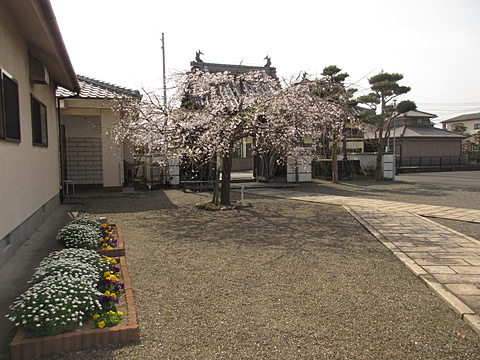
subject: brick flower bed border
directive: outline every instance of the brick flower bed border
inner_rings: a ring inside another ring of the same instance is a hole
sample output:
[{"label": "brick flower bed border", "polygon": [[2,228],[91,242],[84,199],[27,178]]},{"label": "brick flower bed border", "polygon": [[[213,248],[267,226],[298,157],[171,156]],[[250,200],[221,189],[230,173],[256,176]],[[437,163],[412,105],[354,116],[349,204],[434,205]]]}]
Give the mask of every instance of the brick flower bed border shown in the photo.
[{"label": "brick flower bed border", "polygon": [[119,260],[122,279],[125,286],[125,290],[121,300],[125,302],[126,309],[125,314],[127,322],[126,326],[119,326],[100,329],[94,329],[74,332],[40,338],[27,338],[26,334],[23,330],[19,330],[15,336],[10,346],[10,360],[22,360],[31,359],[36,357],[91,348],[113,344],[133,343],[140,342],[140,331],[137,322],[136,310],[134,300],[131,281],[129,276],[125,258],[120,256]]},{"label": "brick flower bed border", "polygon": [[115,228],[114,232],[116,236],[117,242],[117,247],[113,249],[105,250],[97,250],[98,253],[105,256],[112,257],[120,257],[125,256],[125,247],[123,238],[121,230],[119,225],[117,224],[108,224],[113,227]]}]

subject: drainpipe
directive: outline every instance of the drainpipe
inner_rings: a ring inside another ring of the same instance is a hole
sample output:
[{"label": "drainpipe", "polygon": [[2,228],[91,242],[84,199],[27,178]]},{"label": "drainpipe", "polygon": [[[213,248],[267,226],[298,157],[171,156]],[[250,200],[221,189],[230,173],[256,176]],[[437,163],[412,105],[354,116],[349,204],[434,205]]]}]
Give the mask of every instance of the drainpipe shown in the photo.
[{"label": "drainpipe", "polygon": [[64,198],[63,183],[65,175],[63,169],[63,154],[62,143],[61,128],[60,107],[60,102],[62,98],[57,98],[57,130],[58,134],[57,135],[59,144],[59,152],[60,174],[60,199],[62,206],[64,203]]}]

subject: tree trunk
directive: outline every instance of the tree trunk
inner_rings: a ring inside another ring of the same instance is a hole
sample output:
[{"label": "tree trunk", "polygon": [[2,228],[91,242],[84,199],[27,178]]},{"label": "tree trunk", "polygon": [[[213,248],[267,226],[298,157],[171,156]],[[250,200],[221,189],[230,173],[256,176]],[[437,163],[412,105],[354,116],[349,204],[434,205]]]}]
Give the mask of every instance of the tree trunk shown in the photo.
[{"label": "tree trunk", "polygon": [[332,142],[332,157],[331,155],[332,163],[332,183],[337,183],[339,182],[339,178],[337,152],[338,145],[336,140],[335,138]]},{"label": "tree trunk", "polygon": [[230,187],[231,179],[232,157],[232,152],[230,152],[223,157],[222,175],[221,188],[221,205],[230,206]]},{"label": "tree trunk", "polygon": [[376,161],[375,176],[375,180],[378,181],[382,179],[382,161],[384,144],[383,131],[379,131],[378,145]]},{"label": "tree trunk", "polygon": [[222,169],[221,163],[221,159],[217,156],[216,166],[215,171],[215,176],[214,189],[212,203],[216,206],[218,206],[219,202],[219,190],[220,186],[219,185],[221,169]]}]

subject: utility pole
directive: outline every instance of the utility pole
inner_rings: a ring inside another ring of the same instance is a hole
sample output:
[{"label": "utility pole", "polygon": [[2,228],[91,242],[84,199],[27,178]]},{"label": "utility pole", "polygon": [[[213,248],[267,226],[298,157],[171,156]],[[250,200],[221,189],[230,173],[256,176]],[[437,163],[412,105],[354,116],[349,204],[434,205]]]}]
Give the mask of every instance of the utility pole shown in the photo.
[{"label": "utility pole", "polygon": [[166,75],[165,56],[165,46],[164,33],[162,33],[162,46],[163,64],[163,83],[164,101],[164,106],[168,105],[167,104],[167,100],[166,83]]}]

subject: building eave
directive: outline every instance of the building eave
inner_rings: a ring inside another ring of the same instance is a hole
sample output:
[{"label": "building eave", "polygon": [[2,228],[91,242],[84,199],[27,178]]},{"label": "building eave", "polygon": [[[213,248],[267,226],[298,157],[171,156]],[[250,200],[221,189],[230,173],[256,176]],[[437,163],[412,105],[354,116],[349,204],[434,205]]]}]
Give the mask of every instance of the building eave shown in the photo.
[{"label": "building eave", "polygon": [[50,78],[54,83],[74,92],[78,92],[80,88],[78,81],[67,51],[51,5],[49,0],[4,0],[3,4],[15,21],[21,34],[27,43],[29,54],[37,59],[44,65],[48,72]]}]

